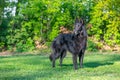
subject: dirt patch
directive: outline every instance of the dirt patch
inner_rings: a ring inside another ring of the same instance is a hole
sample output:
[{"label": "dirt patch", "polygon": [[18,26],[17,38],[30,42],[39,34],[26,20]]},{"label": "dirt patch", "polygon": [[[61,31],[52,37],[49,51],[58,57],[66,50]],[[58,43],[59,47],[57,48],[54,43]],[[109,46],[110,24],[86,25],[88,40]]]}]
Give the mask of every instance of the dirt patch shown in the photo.
[{"label": "dirt patch", "polygon": [[12,55],[12,53],[8,51],[3,51],[5,52],[0,52],[0,56],[8,56]]}]

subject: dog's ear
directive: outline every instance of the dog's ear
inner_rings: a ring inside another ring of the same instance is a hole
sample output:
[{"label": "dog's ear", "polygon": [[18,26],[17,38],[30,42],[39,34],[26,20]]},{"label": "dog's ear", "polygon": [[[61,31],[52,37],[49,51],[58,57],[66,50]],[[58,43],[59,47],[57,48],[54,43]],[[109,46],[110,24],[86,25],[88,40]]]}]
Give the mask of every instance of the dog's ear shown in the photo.
[{"label": "dog's ear", "polygon": [[82,18],[81,19],[80,17],[80,22],[83,26],[84,22]]}]

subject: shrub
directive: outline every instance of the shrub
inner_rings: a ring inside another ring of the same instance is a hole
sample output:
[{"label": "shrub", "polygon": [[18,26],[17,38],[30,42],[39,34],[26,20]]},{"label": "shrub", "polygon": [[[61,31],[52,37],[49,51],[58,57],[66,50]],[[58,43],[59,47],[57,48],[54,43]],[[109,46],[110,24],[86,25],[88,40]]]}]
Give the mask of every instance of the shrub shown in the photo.
[{"label": "shrub", "polygon": [[92,41],[88,39],[87,50],[90,51],[98,51],[97,44]]}]

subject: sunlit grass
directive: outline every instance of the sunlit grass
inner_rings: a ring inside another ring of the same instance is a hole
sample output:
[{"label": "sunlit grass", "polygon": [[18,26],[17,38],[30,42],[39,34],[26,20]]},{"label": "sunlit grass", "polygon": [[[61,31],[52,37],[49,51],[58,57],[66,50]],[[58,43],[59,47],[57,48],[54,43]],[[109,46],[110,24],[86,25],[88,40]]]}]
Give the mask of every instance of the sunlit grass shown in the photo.
[{"label": "sunlit grass", "polygon": [[120,80],[120,54],[105,54],[93,53],[89,53],[85,55],[84,62],[84,68],[79,68],[78,70],[74,70],[73,67],[71,55],[68,55],[64,60],[63,65],[61,68],[59,65],[59,60],[57,60],[56,65],[56,67],[54,68],[51,67],[51,63],[49,60],[47,55],[32,55],[16,56],[0,57],[0,80]]}]

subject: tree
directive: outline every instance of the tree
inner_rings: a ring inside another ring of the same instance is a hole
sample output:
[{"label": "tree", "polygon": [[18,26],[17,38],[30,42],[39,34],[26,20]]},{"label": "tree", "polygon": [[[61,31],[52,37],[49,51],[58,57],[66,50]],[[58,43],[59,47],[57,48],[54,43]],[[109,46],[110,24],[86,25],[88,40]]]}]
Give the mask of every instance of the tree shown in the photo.
[{"label": "tree", "polygon": [[91,19],[90,24],[91,22],[93,26],[90,31],[92,31],[88,34],[92,34],[98,41],[103,41],[107,44],[113,46],[116,44],[120,44],[120,27],[119,29],[120,21],[119,17],[120,15],[118,14],[120,11],[120,6],[118,5],[120,2],[119,0],[113,1],[115,0],[109,0],[103,1],[105,0],[102,0],[98,1],[96,5],[93,7],[93,11],[91,13]]}]

